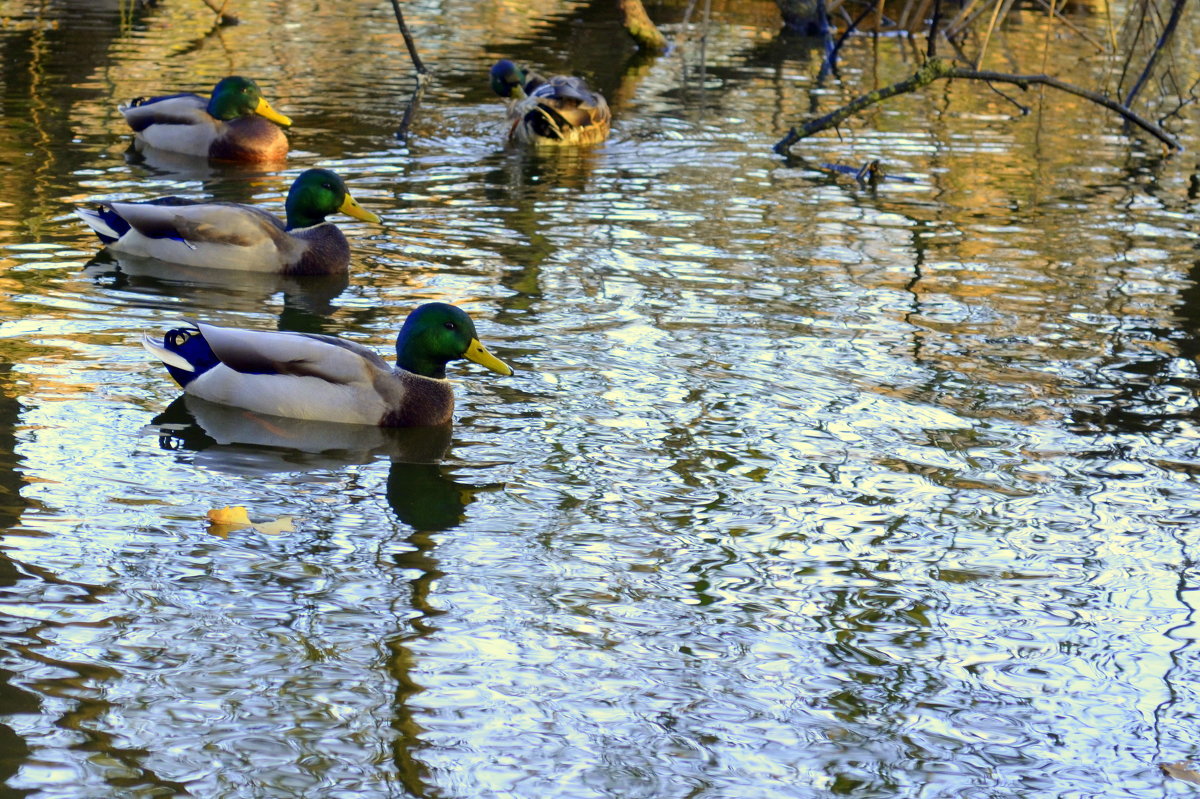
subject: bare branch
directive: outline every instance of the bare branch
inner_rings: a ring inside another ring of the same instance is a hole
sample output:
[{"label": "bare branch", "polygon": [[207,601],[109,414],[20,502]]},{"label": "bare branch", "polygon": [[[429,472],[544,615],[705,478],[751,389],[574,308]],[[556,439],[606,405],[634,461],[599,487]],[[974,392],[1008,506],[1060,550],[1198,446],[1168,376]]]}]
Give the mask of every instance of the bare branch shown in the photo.
[{"label": "bare branch", "polygon": [[938,39],[938,32],[942,14],[942,5],[941,0],[935,0],[933,16],[930,23],[930,27],[928,37],[928,47],[926,57],[930,59],[938,57],[936,47]]},{"label": "bare branch", "polygon": [[431,79],[430,72],[417,72],[417,83],[396,134],[397,138],[407,138],[410,127],[425,90]]},{"label": "bare branch", "polygon": [[222,0],[219,6],[212,0],[202,0],[214,13],[217,18],[217,22],[219,26],[227,26],[240,24],[236,15],[223,13],[229,0]]},{"label": "bare branch", "polygon": [[650,18],[641,0],[617,0],[625,29],[638,45],[639,50],[657,53],[665,53],[668,48],[667,40]]},{"label": "bare branch", "polygon": [[417,81],[399,128],[396,134],[397,138],[406,138],[417,108],[431,79],[430,74],[418,55],[413,38],[404,20],[400,6],[399,0],[392,0],[392,4],[398,24],[416,73]]},{"label": "bare branch", "polygon": [[819,71],[818,82],[830,72],[836,74],[836,61],[839,51],[846,40],[858,27],[867,16],[881,6],[884,0],[872,0],[871,4],[860,13],[858,17],[851,21],[846,29],[827,51]]},{"label": "bare branch", "polygon": [[421,74],[426,74],[428,71],[421,60],[417,52],[414,40],[406,24],[400,7],[399,0],[391,0],[400,31],[404,39],[409,54],[415,70]]},{"label": "bare branch", "polygon": [[1035,0],[1039,5],[1052,15],[1055,20],[1066,27],[1073,33],[1094,47],[1100,52],[1105,52],[1105,45],[1074,24],[1068,19],[1057,9],[1045,0]]},{"label": "bare branch", "polygon": [[794,127],[773,148],[776,153],[784,154],[796,142],[815,133],[835,127],[851,115],[894,96],[915,91],[939,79],[965,79],[1014,84],[1025,90],[1031,85],[1045,85],[1088,100],[1115,112],[1160,140],[1169,150],[1180,151],[1182,147],[1178,140],[1158,125],[1145,119],[1117,101],[1095,92],[1065,82],[1047,75],[1021,75],[961,68],[940,59],[930,59],[909,78],[859,97],[848,104],[824,116],[806,123],[799,129]]},{"label": "bare branch", "polygon": [[989,81],[988,86],[992,91],[1017,108],[1023,117],[1031,113],[1031,108],[1020,103],[1014,98],[999,89]]},{"label": "bare branch", "polygon": [[1143,71],[1126,97],[1124,102],[1125,106],[1131,106],[1139,91],[1148,80],[1161,53],[1167,46],[1181,16],[1186,0],[1174,0],[1171,16],[1157,42]]}]

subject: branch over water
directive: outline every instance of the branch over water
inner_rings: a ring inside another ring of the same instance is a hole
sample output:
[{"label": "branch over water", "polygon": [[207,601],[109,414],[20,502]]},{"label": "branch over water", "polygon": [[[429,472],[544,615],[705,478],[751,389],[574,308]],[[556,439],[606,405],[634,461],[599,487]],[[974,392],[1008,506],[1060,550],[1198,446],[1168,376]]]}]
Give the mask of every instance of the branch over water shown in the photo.
[{"label": "branch over water", "polygon": [[789,148],[798,141],[821,131],[836,127],[848,117],[891,97],[920,89],[939,79],[966,79],[1015,84],[1025,90],[1031,85],[1045,85],[1088,100],[1115,112],[1160,140],[1171,151],[1181,151],[1182,147],[1176,138],[1158,125],[1140,116],[1121,103],[1097,92],[1085,89],[1044,74],[1021,75],[958,67],[939,58],[931,58],[922,65],[914,75],[902,81],[866,94],[822,117],[809,121],[799,128],[793,127],[773,148],[778,154],[786,154]]},{"label": "branch over water", "polygon": [[404,40],[416,74],[416,85],[396,134],[397,138],[406,138],[417,108],[422,98],[426,87],[431,79],[430,73],[424,65],[417,52],[415,42],[406,24],[400,7],[399,0],[391,0],[400,31]]}]

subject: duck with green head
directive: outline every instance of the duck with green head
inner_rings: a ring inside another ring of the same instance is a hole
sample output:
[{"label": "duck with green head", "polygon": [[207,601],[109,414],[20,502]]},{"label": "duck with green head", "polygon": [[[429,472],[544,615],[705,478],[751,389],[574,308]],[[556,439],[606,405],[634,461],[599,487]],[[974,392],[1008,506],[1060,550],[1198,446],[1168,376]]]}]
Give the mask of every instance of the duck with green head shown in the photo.
[{"label": "duck with green head", "polygon": [[290,127],[291,119],[273,110],[253,80],[239,76],[230,76],[218,82],[209,98],[189,93],[149,98],[138,98],[117,107],[135,133],[137,146],[220,160],[250,162],[277,161],[286,158],[288,142],[279,126]]},{"label": "duck with green head", "polygon": [[445,370],[448,362],[465,358],[502,375],[513,375],[513,369],[490,353],[479,341],[472,319],[457,306],[437,302],[420,305],[407,318],[396,340],[397,366],[391,367],[374,351],[355,343],[324,335],[243,330],[200,323],[168,331],[161,342],[144,336],[143,345],[162,362],[179,385],[190,394],[209,401],[271,415],[310,420],[396,427],[409,427],[447,424],[452,416],[455,398]]},{"label": "duck with green head", "polygon": [[379,223],[380,217],[364,209],[351,197],[340,177],[328,169],[308,169],[294,180],[285,203],[286,223],[260,208],[236,203],[200,203],[176,197],[140,202],[110,202],[76,211],[111,250],[184,265],[297,275],[345,273],[350,261],[350,248],[344,234],[326,216],[340,212],[364,221]]},{"label": "duck with green head", "polygon": [[570,76],[543,77],[534,73],[527,74],[512,61],[505,59],[497,62],[490,70],[490,81],[494,92],[506,100],[508,112],[507,137],[509,141],[550,145],[596,144],[604,141],[610,133],[611,112],[603,96],[589,88],[582,78]]}]

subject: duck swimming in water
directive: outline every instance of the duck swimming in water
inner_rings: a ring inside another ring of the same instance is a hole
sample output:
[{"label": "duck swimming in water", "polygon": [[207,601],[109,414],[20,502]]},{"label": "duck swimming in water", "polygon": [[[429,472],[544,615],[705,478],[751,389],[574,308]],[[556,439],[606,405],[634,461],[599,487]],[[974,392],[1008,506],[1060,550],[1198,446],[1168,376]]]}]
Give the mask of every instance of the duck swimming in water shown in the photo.
[{"label": "duck swimming in water", "polygon": [[433,426],[449,423],[454,405],[453,391],[444,371],[449,360],[468,359],[502,375],[513,375],[513,369],[490,353],[479,341],[471,318],[457,306],[437,302],[421,305],[409,314],[396,340],[397,365],[391,368],[376,352],[352,342],[325,335],[247,330],[196,323],[168,331],[161,342],[144,336],[143,345],[166,366],[173,378],[188,393],[212,402],[244,408],[259,413],[302,419],[395,427]]},{"label": "duck swimming in water", "polygon": [[350,260],[350,248],[344,234],[325,216],[339,212],[367,222],[380,223],[380,217],[362,208],[349,194],[341,178],[328,169],[309,169],[299,175],[292,184],[285,204],[286,223],[258,207],[233,203],[196,202],[173,196],[144,202],[106,202],[95,208],[77,209],[77,213],[111,250],[186,265],[294,275],[338,274],[347,271]]},{"label": "duck swimming in water", "polygon": [[138,146],[220,160],[250,162],[277,161],[286,158],[288,142],[279,126],[289,127],[292,123],[290,118],[273,110],[254,81],[240,76],[230,76],[216,84],[210,97],[187,93],[148,98],[138,98],[117,107],[135,133]]},{"label": "duck swimming in water", "polygon": [[589,88],[582,78],[570,76],[543,77],[534,73],[527,74],[512,61],[506,59],[497,62],[490,70],[491,85],[496,94],[506,99],[508,106],[507,136],[510,141],[555,145],[596,144],[604,141],[610,133],[611,113],[603,96]]}]

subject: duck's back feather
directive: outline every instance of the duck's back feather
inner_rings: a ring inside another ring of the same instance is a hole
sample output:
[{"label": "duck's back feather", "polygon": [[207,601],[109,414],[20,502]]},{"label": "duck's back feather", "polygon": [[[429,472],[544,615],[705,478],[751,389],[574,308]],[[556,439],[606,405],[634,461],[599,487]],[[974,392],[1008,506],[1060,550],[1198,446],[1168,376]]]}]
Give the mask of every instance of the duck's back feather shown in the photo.
[{"label": "duck's back feather", "polygon": [[359,382],[371,383],[379,371],[391,374],[392,369],[377,353],[358,344],[333,337],[315,334],[243,330],[196,323],[218,360],[233,370],[249,374],[275,374],[317,378],[331,383],[348,384]]},{"label": "duck's back feather", "polygon": [[150,238],[170,238],[187,240],[197,244],[206,242],[249,246],[265,237],[280,242],[286,235],[283,224],[273,215],[257,207],[232,203],[201,203],[173,197],[146,202],[109,202],[104,205],[139,233]]},{"label": "duck's back feather", "polygon": [[[276,217],[257,207],[228,203],[196,203],[168,197],[165,201],[137,203],[112,202],[102,205],[99,210],[80,214],[114,250],[186,265],[267,272],[312,274],[344,271],[349,261],[349,248],[343,235],[330,223],[314,226],[307,235],[290,235]],[[320,245],[320,260],[308,253],[314,243]],[[324,260],[331,252],[338,260]],[[108,241],[114,233],[118,234],[116,241]]]},{"label": "duck's back feather", "polygon": [[557,76],[547,79],[533,75],[525,84],[526,97],[513,103],[509,113],[512,120],[511,136],[519,140],[529,142],[576,144],[598,143],[606,138],[610,130],[611,113],[603,96],[589,88],[581,78],[569,76]]},{"label": "duck's back feather", "polygon": [[142,132],[153,124],[174,125],[191,125],[214,119],[207,112],[207,99],[195,94],[183,93],[152,98],[138,98],[127,104],[122,104],[117,107],[131,128],[136,132]]}]

